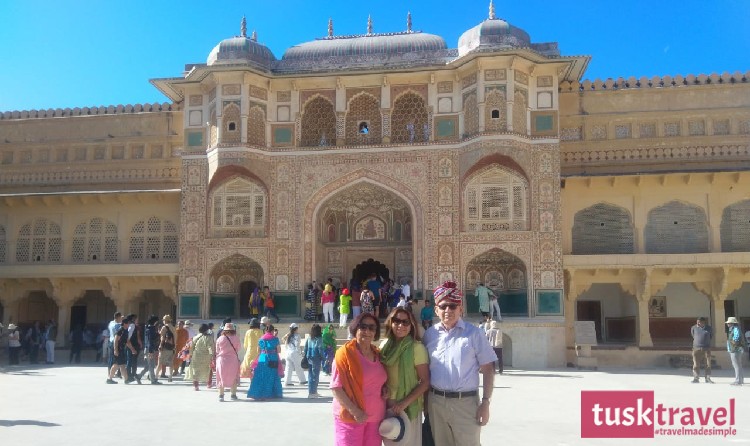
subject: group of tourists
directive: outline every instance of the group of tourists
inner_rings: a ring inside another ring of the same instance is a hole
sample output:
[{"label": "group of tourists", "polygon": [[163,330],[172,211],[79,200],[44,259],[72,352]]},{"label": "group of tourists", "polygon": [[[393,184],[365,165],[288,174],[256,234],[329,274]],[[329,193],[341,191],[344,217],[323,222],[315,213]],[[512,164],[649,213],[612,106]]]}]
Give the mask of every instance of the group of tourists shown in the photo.
[{"label": "group of tourists", "polygon": [[[712,357],[711,352],[714,333],[712,327],[708,325],[706,317],[699,317],[696,322],[691,328],[691,335],[693,339],[692,351],[693,367],[693,378],[692,383],[699,383],[701,365],[704,364],[704,378],[706,383],[714,383],[711,377],[712,367]],[[745,350],[750,351],[748,347],[750,343],[750,329],[743,335],[737,318],[732,316],[725,321],[727,339],[726,346],[734,371],[735,377],[732,386],[742,386],[744,382],[744,376],[742,356]]]},{"label": "group of tourists", "polygon": [[10,323],[7,328],[9,360],[9,365],[19,365],[22,354],[27,358],[30,364],[38,364],[40,351],[45,351],[45,364],[55,364],[55,348],[58,331],[56,321],[50,320],[43,326],[40,321],[36,321],[23,332],[16,324]]},{"label": "group of tourists", "polygon": [[[414,314],[408,308],[398,307],[391,310],[385,321],[385,338],[380,344],[381,325],[376,313],[363,310],[348,327],[352,339],[336,352],[330,385],[334,398],[333,406],[335,441],[336,446],[374,446],[382,444],[419,445],[430,443],[440,446],[480,444],[480,428],[489,421],[489,405],[493,390],[496,356],[484,332],[462,319],[463,309],[462,295],[455,282],[446,282],[434,291],[435,311],[440,321],[427,329],[422,338]],[[482,374],[482,393],[478,391]]]}]

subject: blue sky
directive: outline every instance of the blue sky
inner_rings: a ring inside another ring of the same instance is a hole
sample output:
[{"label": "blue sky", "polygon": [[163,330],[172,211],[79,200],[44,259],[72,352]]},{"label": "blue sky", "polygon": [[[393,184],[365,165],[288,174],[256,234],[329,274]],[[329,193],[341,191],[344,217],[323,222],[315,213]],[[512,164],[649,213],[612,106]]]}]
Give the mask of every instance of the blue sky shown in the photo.
[{"label": "blue sky", "polygon": [[[0,67],[0,111],[162,102],[167,100],[147,80],[154,78],[180,76],[186,63],[204,62],[211,49],[222,39],[239,34],[239,24],[243,13],[248,17],[248,34],[257,29],[259,42],[266,44],[279,59],[289,46],[326,35],[328,17],[334,18],[335,35],[365,33],[368,14],[372,15],[375,32],[405,31],[407,10],[412,12],[413,29],[443,36],[450,48],[455,48],[460,34],[487,18],[489,0],[428,1],[384,0],[370,2],[289,0],[285,1],[227,0],[199,1],[150,0],[109,1],[93,0],[0,0],[0,52],[4,59]],[[563,55],[589,55],[593,57],[584,78],[588,79],[750,71],[750,0],[684,0],[677,2],[580,0],[576,2],[495,1],[497,16],[527,31],[534,42],[557,41]]]}]

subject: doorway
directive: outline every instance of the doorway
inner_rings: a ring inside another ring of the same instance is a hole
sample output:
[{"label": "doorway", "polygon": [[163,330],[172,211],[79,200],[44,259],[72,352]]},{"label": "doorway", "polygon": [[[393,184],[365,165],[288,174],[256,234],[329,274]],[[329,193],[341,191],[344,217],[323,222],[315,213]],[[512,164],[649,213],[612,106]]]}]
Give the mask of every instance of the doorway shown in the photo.
[{"label": "doorway", "polygon": [[597,300],[592,301],[577,301],[577,321],[593,321],[595,325],[596,336],[597,342],[602,342],[602,332],[601,321],[602,317],[601,302]]},{"label": "doorway", "polygon": [[249,318],[251,313],[249,308],[250,298],[253,291],[258,288],[258,284],[254,281],[245,281],[240,284],[240,288],[239,292],[240,294],[239,301],[240,309],[239,307],[240,318]]},{"label": "doorway", "polygon": [[87,306],[83,305],[75,305],[71,307],[70,326],[71,330],[79,326],[82,328],[85,328],[87,323]]}]

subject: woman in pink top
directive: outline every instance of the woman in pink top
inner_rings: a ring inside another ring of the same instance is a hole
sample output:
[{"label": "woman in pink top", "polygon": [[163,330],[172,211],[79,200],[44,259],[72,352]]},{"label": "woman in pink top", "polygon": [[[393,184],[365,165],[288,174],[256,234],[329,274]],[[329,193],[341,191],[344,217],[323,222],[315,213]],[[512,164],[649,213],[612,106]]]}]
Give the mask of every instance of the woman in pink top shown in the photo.
[{"label": "woman in pink top", "polygon": [[238,352],[241,345],[239,339],[236,334],[236,326],[232,323],[226,323],[219,338],[217,339],[215,348],[216,354],[216,381],[219,392],[219,401],[224,401],[224,391],[226,387],[230,388],[231,394],[231,399],[237,400],[236,392],[239,381],[240,362]]},{"label": "woman in pink top", "polygon": [[330,323],[334,322],[334,311],[335,295],[333,291],[333,287],[329,284],[326,284],[323,292],[321,298],[321,302],[323,307],[323,311],[324,319],[326,323]]},{"label": "woman in pink top", "polygon": [[372,314],[361,314],[350,324],[349,331],[354,338],[337,351],[332,373],[331,387],[334,397],[333,403],[335,438],[335,446],[381,446],[382,440],[379,431],[379,426],[385,415],[386,404],[385,399],[388,394],[386,385],[387,375],[385,369],[380,360],[378,349],[371,343],[379,338],[380,322]]}]

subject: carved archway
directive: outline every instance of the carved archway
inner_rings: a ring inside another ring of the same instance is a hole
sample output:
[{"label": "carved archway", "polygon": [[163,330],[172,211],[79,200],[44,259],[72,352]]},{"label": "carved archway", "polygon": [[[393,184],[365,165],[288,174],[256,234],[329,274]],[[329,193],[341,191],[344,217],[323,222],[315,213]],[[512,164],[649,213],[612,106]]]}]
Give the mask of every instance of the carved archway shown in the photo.
[{"label": "carved archway", "polygon": [[[358,169],[330,182],[316,192],[307,203],[304,214],[304,232],[303,239],[305,244],[304,273],[305,281],[323,277],[326,271],[319,271],[316,265],[320,260],[315,248],[319,240],[320,227],[319,223],[324,212],[326,202],[340,192],[358,184],[366,183],[374,186],[378,189],[403,201],[411,218],[407,225],[402,225],[402,228],[415,228],[410,230],[402,229],[402,234],[410,234],[412,247],[411,270],[416,274],[413,278],[415,289],[422,288],[424,278],[420,275],[423,263],[423,241],[420,228],[423,228],[423,212],[419,199],[409,186],[392,178],[388,178],[387,184],[383,184],[383,174],[365,169]],[[347,271],[341,272],[347,278],[354,265]]]}]

